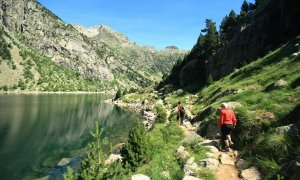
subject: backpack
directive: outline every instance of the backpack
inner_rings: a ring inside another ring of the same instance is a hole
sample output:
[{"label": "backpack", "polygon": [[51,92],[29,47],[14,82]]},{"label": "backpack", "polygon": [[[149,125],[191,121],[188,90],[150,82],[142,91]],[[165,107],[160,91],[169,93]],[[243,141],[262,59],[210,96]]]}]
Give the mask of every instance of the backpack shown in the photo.
[{"label": "backpack", "polygon": [[183,115],[185,114],[185,110],[183,106],[181,104],[180,109],[180,114]]}]

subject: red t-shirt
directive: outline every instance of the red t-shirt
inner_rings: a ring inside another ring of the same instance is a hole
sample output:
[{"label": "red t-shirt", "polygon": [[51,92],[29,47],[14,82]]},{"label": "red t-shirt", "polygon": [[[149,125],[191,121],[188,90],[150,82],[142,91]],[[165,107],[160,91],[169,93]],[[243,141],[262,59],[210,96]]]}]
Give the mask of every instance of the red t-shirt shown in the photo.
[{"label": "red t-shirt", "polygon": [[225,108],[226,109],[221,109],[220,112],[220,116],[219,125],[221,128],[221,125],[226,124],[234,124],[232,125],[236,126],[236,118],[232,110]]}]

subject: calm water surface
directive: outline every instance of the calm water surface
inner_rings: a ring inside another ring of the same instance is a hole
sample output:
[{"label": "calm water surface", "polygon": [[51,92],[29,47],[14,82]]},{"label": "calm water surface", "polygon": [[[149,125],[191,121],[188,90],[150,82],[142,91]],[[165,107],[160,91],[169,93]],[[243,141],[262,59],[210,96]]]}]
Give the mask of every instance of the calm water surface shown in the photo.
[{"label": "calm water surface", "polygon": [[51,95],[0,95],[0,179],[31,179],[47,175],[55,166],[59,160],[65,157],[76,157],[84,155],[84,148],[90,140],[89,132],[94,129],[94,122],[98,121],[102,128],[104,129],[103,136],[107,137],[111,143],[115,144],[124,140],[133,124],[134,120],[137,118],[135,114],[123,110],[115,106],[104,103],[103,100],[108,99],[110,96],[102,95],[59,95],[55,94]]}]

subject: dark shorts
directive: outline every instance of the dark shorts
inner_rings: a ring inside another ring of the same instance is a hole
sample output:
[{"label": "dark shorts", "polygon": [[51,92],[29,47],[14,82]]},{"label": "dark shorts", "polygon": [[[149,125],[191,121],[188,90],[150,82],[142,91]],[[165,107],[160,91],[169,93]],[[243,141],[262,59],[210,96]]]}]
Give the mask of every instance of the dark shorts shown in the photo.
[{"label": "dark shorts", "polygon": [[234,128],[233,124],[223,124],[221,127],[222,138],[225,139],[226,139],[226,137],[228,134],[229,136],[231,132]]}]

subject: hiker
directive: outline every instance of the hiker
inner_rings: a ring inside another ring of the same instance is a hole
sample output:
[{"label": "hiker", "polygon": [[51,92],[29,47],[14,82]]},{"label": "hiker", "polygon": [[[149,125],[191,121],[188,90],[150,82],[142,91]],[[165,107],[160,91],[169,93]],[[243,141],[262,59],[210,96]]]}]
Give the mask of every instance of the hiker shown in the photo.
[{"label": "hiker", "polygon": [[146,105],[146,101],[144,100],[143,100],[141,105],[140,108],[140,112],[143,117],[145,114]]},{"label": "hiker", "polygon": [[222,138],[224,140],[225,146],[225,151],[229,151],[230,146],[231,146],[235,143],[233,143],[230,135],[231,131],[235,128],[236,124],[236,118],[233,111],[228,108],[228,104],[226,103],[222,103],[221,106],[219,124],[219,126],[221,130]]},{"label": "hiker", "polygon": [[180,125],[184,124],[183,123],[185,112],[185,110],[183,106],[182,107],[180,100],[178,103],[177,110],[178,108],[177,113],[177,119],[178,121],[180,117]]}]

